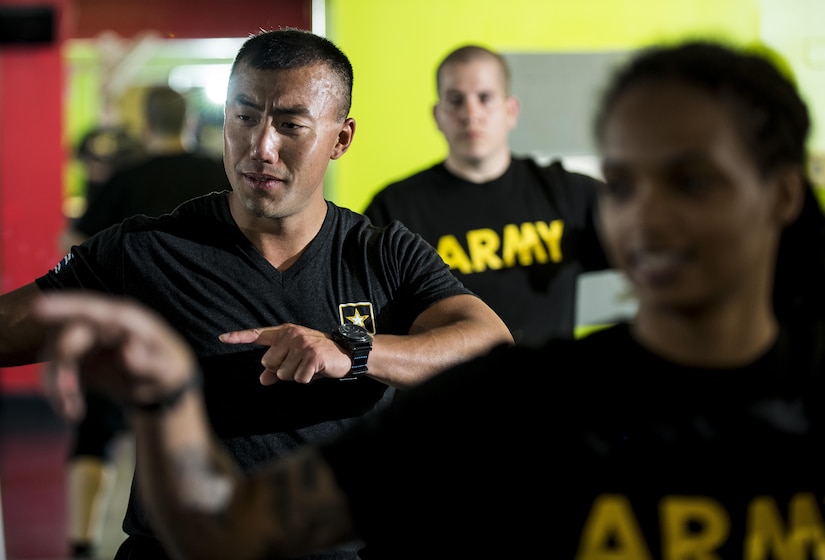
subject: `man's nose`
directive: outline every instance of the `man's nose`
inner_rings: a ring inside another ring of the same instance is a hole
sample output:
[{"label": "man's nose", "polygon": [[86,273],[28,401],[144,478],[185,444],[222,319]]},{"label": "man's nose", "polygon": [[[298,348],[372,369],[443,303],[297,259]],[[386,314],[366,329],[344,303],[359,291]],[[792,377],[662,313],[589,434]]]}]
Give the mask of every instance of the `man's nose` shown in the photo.
[{"label": "man's nose", "polygon": [[278,152],[280,144],[277,132],[273,126],[263,126],[257,132],[252,144],[252,155],[253,159],[264,161],[271,163],[278,160]]},{"label": "man's nose", "polygon": [[479,100],[472,98],[467,98],[462,105],[462,111],[464,118],[471,121],[480,118],[483,108],[481,103]]}]

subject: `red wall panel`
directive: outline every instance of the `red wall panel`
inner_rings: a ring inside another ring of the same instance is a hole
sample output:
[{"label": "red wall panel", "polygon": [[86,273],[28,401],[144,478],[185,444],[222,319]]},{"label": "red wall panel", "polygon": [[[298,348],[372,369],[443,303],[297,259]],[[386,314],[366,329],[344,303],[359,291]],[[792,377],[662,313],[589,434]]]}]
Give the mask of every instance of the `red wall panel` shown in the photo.
[{"label": "red wall panel", "polygon": [[[55,10],[55,42],[48,44],[0,44],[0,291],[5,292],[23,285],[55,265],[60,257],[57,240],[63,225],[61,206],[63,187],[63,172],[66,155],[63,144],[64,67],[60,47],[65,30],[63,17],[68,9],[68,0],[51,0],[47,2],[28,2],[21,0],[12,5],[39,4],[53,6]],[[39,366],[0,369],[0,390],[25,390],[37,387]]]},{"label": "red wall panel", "polygon": [[179,38],[244,37],[261,29],[285,27],[311,28],[311,0],[187,0],[181,1],[153,0],[73,0],[74,21],[70,33],[72,38],[93,38],[102,31],[111,30],[123,37],[133,37],[148,30],[156,31],[168,38]]}]

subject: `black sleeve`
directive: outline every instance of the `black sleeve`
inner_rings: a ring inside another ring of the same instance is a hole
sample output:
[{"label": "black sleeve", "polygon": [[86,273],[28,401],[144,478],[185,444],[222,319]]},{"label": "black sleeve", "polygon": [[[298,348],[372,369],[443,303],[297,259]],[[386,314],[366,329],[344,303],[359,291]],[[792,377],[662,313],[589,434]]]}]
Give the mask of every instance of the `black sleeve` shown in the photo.
[{"label": "black sleeve", "polygon": [[585,174],[567,170],[557,161],[545,168],[544,179],[550,185],[558,184],[565,185],[564,192],[572,196],[569,208],[575,208],[577,213],[584,213],[581,217],[583,225],[576,241],[577,245],[576,252],[585,271],[597,271],[611,268],[601,241],[598,223],[598,194],[604,183],[600,180]]},{"label": "black sleeve", "polygon": [[56,289],[75,289],[92,290],[107,293],[122,293],[123,279],[121,258],[123,254],[123,227],[119,225],[101,230],[79,245],[74,246],[58,265],[36,280],[37,285],[44,291]]}]

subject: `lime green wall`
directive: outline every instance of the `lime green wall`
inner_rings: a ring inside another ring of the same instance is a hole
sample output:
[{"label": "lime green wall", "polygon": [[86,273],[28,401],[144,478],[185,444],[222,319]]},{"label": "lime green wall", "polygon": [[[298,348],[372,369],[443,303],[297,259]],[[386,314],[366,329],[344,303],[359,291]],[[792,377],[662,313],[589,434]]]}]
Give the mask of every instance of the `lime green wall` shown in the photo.
[{"label": "lime green wall", "polygon": [[[66,62],[67,74],[67,107],[64,132],[64,140],[67,154],[73,154],[83,134],[99,124],[102,101],[99,96],[100,72],[99,53],[91,46],[72,44],[64,47],[63,56]],[[84,178],[82,168],[75,158],[69,157],[67,163],[65,194],[70,197],[83,195],[84,191]]]},{"label": "lime green wall", "polygon": [[621,50],[688,35],[721,36],[728,40],[751,42],[760,36],[759,0],[539,0],[327,0],[327,34],[350,58],[355,69],[354,100],[351,114],[357,121],[355,140],[349,152],[332,164],[327,196],[338,204],[362,211],[376,190],[388,183],[445,157],[447,148],[433,121],[430,110],[435,101],[434,69],[439,59],[456,46],[473,41],[505,52],[545,52]]}]

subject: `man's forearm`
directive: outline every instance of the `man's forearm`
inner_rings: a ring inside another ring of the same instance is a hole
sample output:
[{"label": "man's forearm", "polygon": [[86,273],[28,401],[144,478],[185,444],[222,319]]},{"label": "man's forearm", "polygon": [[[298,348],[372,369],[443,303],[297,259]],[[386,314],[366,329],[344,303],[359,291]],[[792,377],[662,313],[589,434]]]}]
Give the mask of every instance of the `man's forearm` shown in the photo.
[{"label": "man's forearm", "polygon": [[0,296],[0,367],[9,367],[30,364],[47,359],[42,353],[46,330],[42,324],[32,318],[31,312],[34,302],[43,292],[33,283],[7,293]]},{"label": "man's forearm", "polygon": [[183,556],[203,557],[199,550],[208,551],[217,544],[208,542],[216,535],[211,529],[224,515],[241,476],[237,469],[214,440],[209,430],[201,393],[191,389],[172,406],[156,410],[131,409],[131,413],[139,457],[136,474],[140,492],[159,534],[168,545]]},{"label": "man's forearm", "polygon": [[408,335],[401,336],[385,335],[376,336],[368,364],[370,375],[380,381],[397,388],[408,389],[452,366],[488,352],[495,346],[514,343],[512,336],[503,321],[485,304],[474,296],[467,295],[454,297],[438,303],[421,314]]}]

